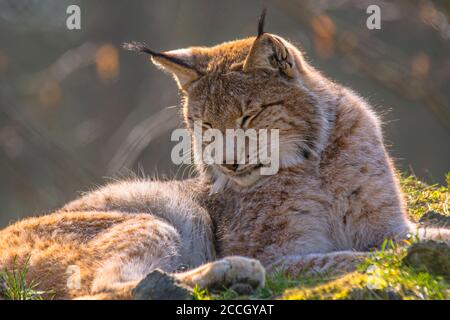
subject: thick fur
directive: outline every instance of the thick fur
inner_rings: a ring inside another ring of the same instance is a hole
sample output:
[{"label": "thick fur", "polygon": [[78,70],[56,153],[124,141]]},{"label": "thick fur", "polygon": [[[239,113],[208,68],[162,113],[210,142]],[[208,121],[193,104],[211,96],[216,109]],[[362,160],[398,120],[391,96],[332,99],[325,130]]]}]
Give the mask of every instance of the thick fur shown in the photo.
[{"label": "thick fur", "polygon": [[[199,284],[204,287],[250,283],[255,287],[264,284],[264,269],[255,258],[270,270],[283,266],[293,274],[303,271],[320,272],[349,271],[386,238],[405,239],[409,233],[423,233],[407,220],[404,203],[393,165],[384,147],[379,119],[368,104],[351,90],[330,81],[309,65],[299,50],[282,38],[262,32],[258,37],[229,42],[211,48],[197,47],[157,54],[147,49],[157,65],[173,74],[184,97],[182,111],[187,128],[192,129],[194,121],[198,120],[224,132],[228,128],[275,128],[280,130],[280,171],[274,176],[259,176],[258,165],[239,165],[235,171],[224,165],[198,166],[199,178],[182,182],[126,181],[112,184],[87,194],[51,215],[27,219],[0,231],[0,268],[10,268],[16,255],[21,262],[30,255],[30,276],[41,279],[42,289],[55,289],[59,298],[132,298],[132,290],[145,275],[156,268],[175,273],[181,265],[196,269],[174,275],[189,285]],[[81,289],[73,290],[67,288],[67,267],[77,265],[81,271]],[[426,237],[449,239],[449,231],[429,229]]]},{"label": "thick fur", "polygon": [[[369,250],[377,247],[387,238],[402,240],[410,234],[449,240],[449,230],[429,229],[427,233],[417,229],[407,218],[405,207],[393,164],[384,147],[380,121],[368,103],[351,90],[329,80],[308,64],[299,50],[279,36],[264,33],[258,37],[230,42],[211,48],[193,48],[183,50],[183,58],[188,59],[202,74],[179,83],[186,97],[183,108],[186,123],[190,129],[195,121],[200,121],[224,132],[228,128],[256,129],[277,128],[280,132],[280,171],[275,176],[259,176],[257,166],[249,164],[239,165],[235,172],[224,165],[214,165],[203,169],[213,180],[210,213],[216,227],[216,248],[218,256],[239,255],[256,258],[269,268],[285,263],[287,268],[296,274],[303,269],[321,270],[337,261],[338,269],[347,270],[353,268]],[[153,58],[155,62],[178,76],[179,70],[159,59]]]},{"label": "thick fur", "polygon": [[[55,292],[55,299],[133,299],[132,291],[146,275],[157,268],[172,273],[176,279],[192,287],[196,284],[206,288],[220,288],[224,285],[231,286],[243,284],[256,288],[264,284],[265,270],[258,261],[241,257],[229,257],[216,261],[211,220],[204,207],[200,206],[198,199],[205,191],[202,183],[196,180],[157,182],[132,180],[119,182],[89,193],[53,214],[25,219],[5,229],[0,232],[0,270],[22,268],[27,260],[29,264],[28,281],[38,281],[40,290]],[[79,286],[69,285],[76,280],[77,276],[81,281]],[[186,272],[178,272],[185,269],[192,269]]]}]

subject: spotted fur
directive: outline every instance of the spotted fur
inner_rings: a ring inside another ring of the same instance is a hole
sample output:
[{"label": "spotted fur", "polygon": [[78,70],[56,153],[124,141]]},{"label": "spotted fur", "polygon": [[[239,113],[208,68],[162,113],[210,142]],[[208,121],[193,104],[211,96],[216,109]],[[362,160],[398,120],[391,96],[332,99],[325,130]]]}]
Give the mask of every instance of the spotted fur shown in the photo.
[{"label": "spotted fur", "polygon": [[[203,287],[249,283],[256,287],[264,284],[264,266],[270,270],[283,266],[292,273],[303,271],[348,271],[386,238],[400,240],[418,229],[407,220],[404,203],[392,162],[385,149],[379,120],[369,104],[351,90],[329,80],[308,64],[299,50],[281,37],[267,33],[260,27],[259,36],[225,43],[210,48],[196,47],[159,53],[137,43],[126,47],[150,54],[154,63],[173,74],[183,95],[182,112],[186,127],[192,129],[194,121],[199,120],[213,128],[224,131],[229,128],[280,129],[280,171],[275,175],[262,177],[256,164],[198,166],[199,178],[185,181],[121,181],[88,193],[51,215],[26,219],[10,226],[0,232],[0,268],[11,268],[16,256],[21,263],[30,256],[29,278],[40,278],[42,289],[55,289],[57,298],[92,298],[97,299],[132,298],[132,290],[148,273],[157,268],[173,273],[176,278],[189,285],[199,284]],[[74,265],[80,269],[81,287],[73,290],[67,287],[67,269]],[[449,239],[449,230],[427,230],[427,237]],[[176,271],[185,268],[192,269],[181,273]]]}]

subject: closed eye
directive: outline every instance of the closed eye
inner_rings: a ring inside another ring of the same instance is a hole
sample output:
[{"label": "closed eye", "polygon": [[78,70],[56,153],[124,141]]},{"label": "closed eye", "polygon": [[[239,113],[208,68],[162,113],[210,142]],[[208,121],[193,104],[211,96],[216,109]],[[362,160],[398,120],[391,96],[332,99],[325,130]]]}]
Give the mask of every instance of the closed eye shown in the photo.
[{"label": "closed eye", "polygon": [[203,126],[208,129],[212,128],[212,124],[208,122],[202,122],[202,126]]},{"label": "closed eye", "polygon": [[241,127],[243,127],[246,123],[251,117],[252,116],[246,115],[242,117],[241,123]]},{"label": "closed eye", "polygon": [[264,109],[271,106],[280,105],[284,103],[284,100],[280,100],[278,101],[274,101],[276,102],[269,103],[262,105],[261,104],[261,108],[265,108]]},{"label": "closed eye", "polygon": [[246,115],[242,117],[241,123],[241,127],[242,127],[247,124],[247,125],[253,120],[257,117],[265,110],[269,107],[283,104],[284,102],[283,100],[279,100],[271,103],[264,104],[260,106],[261,109],[254,115],[253,116],[249,115]]},{"label": "closed eye", "polygon": [[204,121],[197,119],[199,118],[195,119],[194,118],[189,116],[187,119],[189,119],[187,120],[198,125],[199,124],[201,124],[201,126],[207,129],[211,129],[212,128],[212,124],[208,122],[204,122]]}]

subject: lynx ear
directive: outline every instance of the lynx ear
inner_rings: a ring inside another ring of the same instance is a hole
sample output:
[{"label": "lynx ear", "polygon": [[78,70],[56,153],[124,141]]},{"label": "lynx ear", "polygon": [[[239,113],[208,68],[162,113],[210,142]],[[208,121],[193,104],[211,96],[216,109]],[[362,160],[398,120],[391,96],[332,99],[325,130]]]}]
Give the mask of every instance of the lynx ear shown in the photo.
[{"label": "lynx ear", "polygon": [[184,88],[191,82],[199,78],[203,73],[196,68],[195,65],[194,56],[191,49],[179,49],[177,50],[169,51],[161,53],[157,55],[152,55],[151,59],[154,64],[172,73],[180,88]]},{"label": "lynx ear", "polygon": [[282,39],[274,35],[266,33],[263,33],[256,38],[244,63],[243,70],[245,72],[249,72],[258,69],[266,69],[279,72],[289,77],[295,77],[295,59],[292,53]]},{"label": "lynx ear", "polygon": [[203,73],[196,68],[195,64],[194,55],[191,49],[181,49],[164,52],[156,52],[150,49],[144,44],[135,42],[130,44],[127,43],[123,45],[125,49],[149,54],[153,63],[159,67],[172,73],[180,88],[183,89],[191,82],[199,78]]}]

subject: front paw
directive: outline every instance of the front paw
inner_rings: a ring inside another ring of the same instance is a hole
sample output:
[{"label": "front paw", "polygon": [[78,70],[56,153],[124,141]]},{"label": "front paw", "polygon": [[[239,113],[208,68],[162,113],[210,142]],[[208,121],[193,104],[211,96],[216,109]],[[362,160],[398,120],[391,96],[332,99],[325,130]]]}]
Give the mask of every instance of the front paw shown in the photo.
[{"label": "front paw", "polygon": [[239,293],[247,294],[259,288],[264,287],[265,283],[265,269],[258,260],[237,256],[230,256],[214,262],[212,263],[208,272],[208,273],[203,276],[211,279],[211,280],[206,287],[211,290],[220,290],[224,288],[229,288],[233,289]]}]

